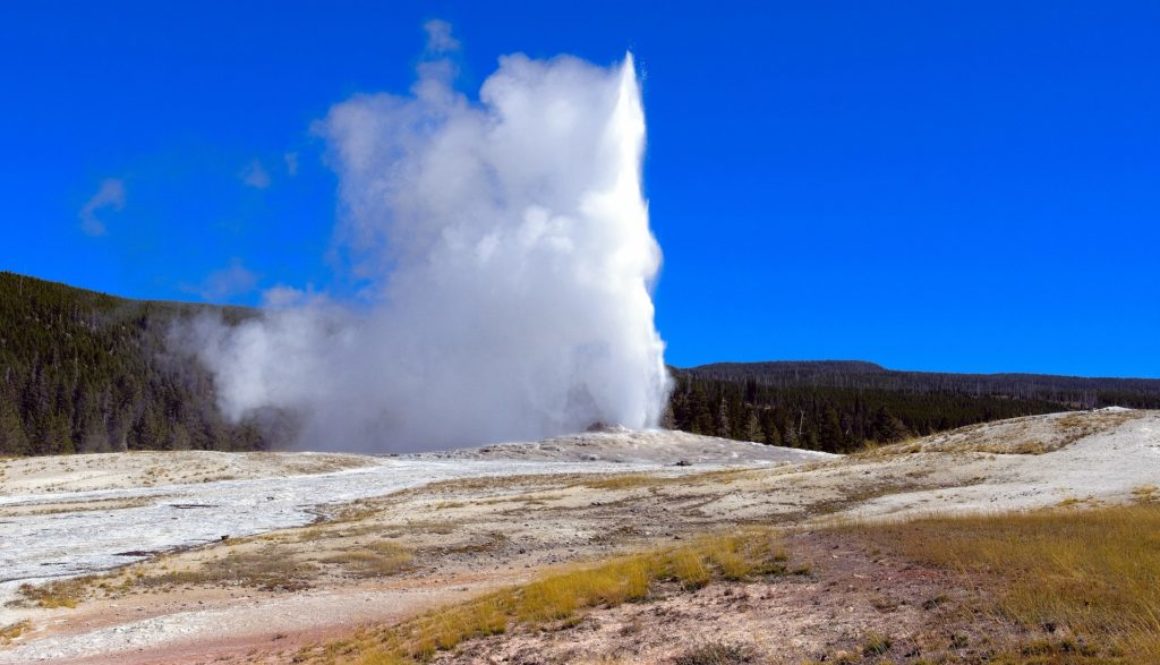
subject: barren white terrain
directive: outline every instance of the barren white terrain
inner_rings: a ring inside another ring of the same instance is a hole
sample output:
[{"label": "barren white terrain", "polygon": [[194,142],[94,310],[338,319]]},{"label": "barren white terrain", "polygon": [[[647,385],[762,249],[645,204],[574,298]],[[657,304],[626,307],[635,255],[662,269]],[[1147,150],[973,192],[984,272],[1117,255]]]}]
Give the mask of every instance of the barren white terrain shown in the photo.
[{"label": "barren white terrain", "polygon": [[[772,524],[794,528],[856,518],[882,520],[917,514],[1036,509],[1062,503],[1128,502],[1140,489],[1160,485],[1160,412],[1105,410],[1023,418],[980,425],[847,457],[769,447],[673,432],[600,432],[533,443],[394,457],[313,454],[135,453],[0,461],[0,624],[27,627],[0,649],[0,663],[54,662],[118,663],[285,662],[294,648],[368,623],[393,623],[425,608],[524,580],[549,565],[586,560],[735,525]],[[221,584],[206,570],[262,556],[303,567],[281,572],[289,580],[261,588]],[[93,574],[82,583],[76,607],[44,607],[30,599],[28,586]],[[372,574],[354,565],[384,538],[413,557],[405,568]]]}]

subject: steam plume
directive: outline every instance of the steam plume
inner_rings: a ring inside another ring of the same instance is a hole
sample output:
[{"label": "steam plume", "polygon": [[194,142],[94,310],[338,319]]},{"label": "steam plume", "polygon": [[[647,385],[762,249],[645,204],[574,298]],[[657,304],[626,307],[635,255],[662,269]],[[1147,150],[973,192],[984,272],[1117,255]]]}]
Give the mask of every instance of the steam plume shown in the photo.
[{"label": "steam plume", "polygon": [[[641,427],[654,426],[664,406],[668,381],[650,293],[661,257],[651,232],[640,180],[645,123],[633,58],[629,53],[619,65],[604,69],[568,56],[539,62],[519,54],[503,57],[474,102],[451,88],[455,68],[446,60],[425,60],[409,96],[360,95],[334,106],[317,128],[328,143],[340,184],[341,215],[337,237],[352,258],[356,275],[370,284],[366,302],[353,306],[283,290],[266,295],[272,304],[259,319],[231,328],[203,321],[197,332],[202,360],[215,372],[222,409],[235,419],[269,406],[294,411],[304,423],[300,445],[311,448],[378,450],[420,449],[542,437],[582,429],[595,422]],[[447,31],[439,44],[455,44]]]}]

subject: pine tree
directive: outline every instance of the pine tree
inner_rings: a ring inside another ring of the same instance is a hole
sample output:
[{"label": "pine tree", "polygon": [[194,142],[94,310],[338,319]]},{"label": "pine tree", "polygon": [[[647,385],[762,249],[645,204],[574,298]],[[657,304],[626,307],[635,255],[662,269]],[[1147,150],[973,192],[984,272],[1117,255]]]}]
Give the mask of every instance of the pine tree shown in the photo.
[{"label": "pine tree", "polygon": [[756,410],[750,409],[747,421],[746,430],[746,440],[754,442],[763,442],[765,438]]},{"label": "pine tree", "polygon": [[25,431],[13,391],[4,384],[0,384],[0,454],[13,455],[24,455],[30,453],[30,444]]},{"label": "pine tree", "polygon": [[724,438],[731,438],[731,432],[727,404],[724,398],[721,398],[718,408],[716,423],[716,436]]}]

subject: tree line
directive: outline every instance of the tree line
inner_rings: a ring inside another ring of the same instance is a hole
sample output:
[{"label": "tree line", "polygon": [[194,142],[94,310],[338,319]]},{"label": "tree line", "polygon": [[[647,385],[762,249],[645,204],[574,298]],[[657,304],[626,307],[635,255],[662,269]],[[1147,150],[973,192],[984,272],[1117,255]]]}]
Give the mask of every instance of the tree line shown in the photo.
[{"label": "tree line", "polygon": [[[207,310],[202,306],[172,303],[131,301],[9,273],[0,273],[0,454],[28,455],[156,449],[254,450],[270,444],[256,423],[231,424],[224,420],[217,407],[212,377],[192,356],[173,351],[167,341],[172,326]],[[217,310],[235,318],[250,315],[244,310]]]},{"label": "tree line", "polygon": [[869,443],[888,443],[982,422],[1083,408],[1116,405],[1138,408],[1160,408],[1160,380],[1136,380],[1132,390],[1112,380],[1088,380],[1080,389],[1062,388],[1039,375],[1024,383],[1005,378],[983,391],[976,386],[988,377],[943,374],[933,378],[919,373],[895,373],[913,375],[913,383],[907,384],[904,377],[889,377],[891,388],[881,387],[880,372],[890,372],[869,363],[820,362],[816,363],[790,362],[779,368],[780,363],[754,363],[762,368],[732,365],[729,372],[673,369],[674,385],[664,425],[681,430],[719,437],[837,453],[852,452]]}]

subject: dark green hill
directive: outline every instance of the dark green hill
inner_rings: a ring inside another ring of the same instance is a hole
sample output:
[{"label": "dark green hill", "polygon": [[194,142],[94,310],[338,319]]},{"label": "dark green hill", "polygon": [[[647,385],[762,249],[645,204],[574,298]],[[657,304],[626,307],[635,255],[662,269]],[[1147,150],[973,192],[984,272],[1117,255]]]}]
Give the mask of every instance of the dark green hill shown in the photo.
[{"label": "dark green hill", "polygon": [[988,374],[963,374],[888,370],[876,364],[862,361],[775,361],[748,363],[717,363],[690,368],[687,372],[701,378],[734,381],[755,380],[759,385],[775,387],[798,387],[802,386],[888,390],[914,394],[931,393],[954,393],[978,396],[1001,396],[1014,399],[1042,399],[1083,408],[1093,408],[1110,405],[1152,407],[1160,403],[1160,379],[1098,378],[1010,373]]},{"label": "dark green hill", "polygon": [[1095,378],[1024,374],[983,375],[892,371],[865,361],[786,361],[782,362],[722,363],[672,370],[676,383],[668,416],[670,426],[699,433],[835,452],[849,452],[869,442],[883,443],[990,420],[1076,409],[1117,405],[1140,408],[1160,408],[1160,380]]},{"label": "dark green hill", "polygon": [[256,426],[226,424],[216,407],[212,378],[191,356],[175,353],[165,345],[172,324],[212,309],[235,321],[254,314],[249,310],[163,302],[133,301],[5,272],[0,273],[0,454],[26,455],[137,449],[256,449],[266,445]]}]

